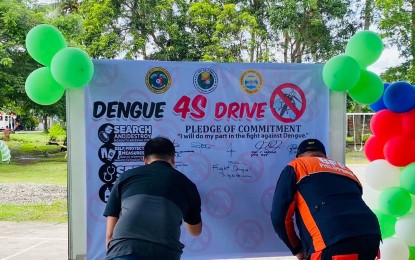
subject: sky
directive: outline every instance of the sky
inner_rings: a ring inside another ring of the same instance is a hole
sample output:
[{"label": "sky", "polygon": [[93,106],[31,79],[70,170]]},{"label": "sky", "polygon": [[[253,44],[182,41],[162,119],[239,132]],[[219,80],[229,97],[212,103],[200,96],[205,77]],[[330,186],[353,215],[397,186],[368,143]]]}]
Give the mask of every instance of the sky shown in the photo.
[{"label": "sky", "polygon": [[399,59],[399,54],[397,49],[395,48],[391,48],[387,49],[384,49],[381,56],[380,57],[375,63],[368,67],[368,70],[374,72],[379,75],[387,69],[398,65],[402,63],[404,60],[400,58]]}]

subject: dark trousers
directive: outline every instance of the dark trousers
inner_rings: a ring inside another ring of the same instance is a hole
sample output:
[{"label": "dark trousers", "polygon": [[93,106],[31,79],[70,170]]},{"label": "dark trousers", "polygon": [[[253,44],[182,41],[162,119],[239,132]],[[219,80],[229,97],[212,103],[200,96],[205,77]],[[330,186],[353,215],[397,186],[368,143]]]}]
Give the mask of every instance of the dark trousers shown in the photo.
[{"label": "dark trousers", "polygon": [[334,244],[327,247],[321,251],[313,253],[308,258],[308,260],[374,260],[378,256],[379,248],[381,237],[378,235],[364,235],[366,236],[361,236],[349,238],[340,241]]}]

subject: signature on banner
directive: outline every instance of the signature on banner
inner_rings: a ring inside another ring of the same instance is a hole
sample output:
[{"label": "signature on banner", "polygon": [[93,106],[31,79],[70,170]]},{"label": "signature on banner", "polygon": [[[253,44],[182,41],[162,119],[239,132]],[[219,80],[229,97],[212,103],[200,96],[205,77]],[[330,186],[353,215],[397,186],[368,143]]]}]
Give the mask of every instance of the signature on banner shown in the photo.
[{"label": "signature on banner", "polygon": [[282,141],[280,140],[272,140],[268,141],[260,140],[262,141],[258,141],[255,145],[255,150],[251,151],[251,157],[257,157],[259,156],[266,157],[271,154],[276,154],[277,150],[282,148]]},{"label": "signature on banner", "polygon": [[213,164],[212,168],[213,172],[217,172],[221,177],[230,179],[235,178],[244,178],[244,179],[248,178],[252,178],[252,176],[250,172],[251,169],[248,164],[242,162],[234,161],[228,161],[226,165]]}]

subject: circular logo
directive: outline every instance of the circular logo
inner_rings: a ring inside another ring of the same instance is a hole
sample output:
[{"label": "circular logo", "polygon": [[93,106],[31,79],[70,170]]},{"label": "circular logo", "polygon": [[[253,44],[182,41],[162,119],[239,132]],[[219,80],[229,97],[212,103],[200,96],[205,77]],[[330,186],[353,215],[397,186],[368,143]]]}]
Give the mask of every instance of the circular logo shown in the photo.
[{"label": "circular logo", "polygon": [[255,221],[251,220],[247,220],[239,224],[236,229],[235,234],[235,240],[239,247],[243,249],[249,250],[253,250],[255,249],[263,242],[264,238],[264,232],[260,224]]},{"label": "circular logo", "polygon": [[273,115],[276,119],[282,122],[287,123],[291,123],[296,121],[301,118],[305,111],[306,107],[306,98],[304,93],[301,88],[294,84],[290,83],[284,83],[276,88],[271,95],[270,100],[270,108]]},{"label": "circular logo", "polygon": [[101,142],[102,141],[104,143],[110,143],[114,142],[114,137],[115,135],[114,130],[115,126],[113,124],[105,123],[107,124],[103,124],[98,130],[98,136]]},{"label": "circular logo", "polygon": [[255,70],[247,70],[241,75],[240,80],[240,85],[243,91],[249,94],[255,94],[260,91],[263,85],[263,79],[261,74]]},{"label": "circular logo", "polygon": [[146,84],[149,90],[153,92],[153,93],[160,94],[165,92],[170,88],[171,84],[171,77],[169,72],[165,69],[161,67],[154,67],[147,72],[146,77]]},{"label": "circular logo", "polygon": [[202,68],[198,70],[197,70],[194,75],[193,82],[196,89],[200,92],[204,94],[207,94],[213,92],[216,88],[218,84],[218,78],[216,74],[212,69],[208,68]]},{"label": "circular logo", "polygon": [[233,209],[234,205],[234,199],[232,193],[228,190],[224,188],[222,188],[216,187],[218,188],[214,188],[207,193],[206,198],[206,208],[208,213],[212,216],[218,218],[223,218],[229,215]]}]

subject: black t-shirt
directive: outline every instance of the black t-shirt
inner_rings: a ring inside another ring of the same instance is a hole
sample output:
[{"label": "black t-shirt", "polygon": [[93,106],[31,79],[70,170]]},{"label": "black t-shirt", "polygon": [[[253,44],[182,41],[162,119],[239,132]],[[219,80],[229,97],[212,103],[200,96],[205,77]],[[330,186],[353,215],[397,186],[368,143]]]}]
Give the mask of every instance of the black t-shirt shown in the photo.
[{"label": "black t-shirt", "polygon": [[[130,254],[156,259],[152,254],[157,253],[157,257],[161,257],[163,249],[168,254],[172,253],[179,257],[184,246],[180,241],[180,227],[183,219],[186,223],[193,225],[201,222],[201,201],[196,185],[182,173],[174,169],[167,161],[156,161],[150,164],[129,170],[122,174],[115,183],[105,209],[104,216],[111,216],[119,218],[114,230],[107,254],[107,259],[119,256]],[[151,252],[148,242],[157,247],[157,252]]]}]

